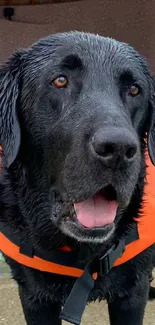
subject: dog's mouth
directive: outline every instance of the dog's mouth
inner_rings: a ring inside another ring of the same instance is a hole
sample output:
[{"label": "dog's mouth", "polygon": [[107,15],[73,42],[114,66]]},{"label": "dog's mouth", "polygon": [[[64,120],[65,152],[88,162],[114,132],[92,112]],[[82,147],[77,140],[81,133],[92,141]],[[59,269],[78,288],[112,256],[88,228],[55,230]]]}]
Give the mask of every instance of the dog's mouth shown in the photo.
[{"label": "dog's mouth", "polygon": [[75,203],[73,204],[75,213],[75,215],[79,223],[86,228],[101,228],[111,224],[114,222],[116,215],[118,206],[117,199],[117,195],[115,189],[111,186],[107,186],[107,187],[101,190],[94,195],[92,197],[81,202]]},{"label": "dog's mouth", "polygon": [[120,200],[118,195],[114,188],[110,185],[105,187],[97,192],[91,196],[83,199],[79,199],[75,201],[71,200],[68,203],[63,200],[61,202],[60,215],[56,209],[56,216],[60,216],[53,219],[64,234],[78,241],[96,244],[101,244],[106,241],[113,236],[115,229],[116,225],[117,210],[120,206],[119,205]]}]

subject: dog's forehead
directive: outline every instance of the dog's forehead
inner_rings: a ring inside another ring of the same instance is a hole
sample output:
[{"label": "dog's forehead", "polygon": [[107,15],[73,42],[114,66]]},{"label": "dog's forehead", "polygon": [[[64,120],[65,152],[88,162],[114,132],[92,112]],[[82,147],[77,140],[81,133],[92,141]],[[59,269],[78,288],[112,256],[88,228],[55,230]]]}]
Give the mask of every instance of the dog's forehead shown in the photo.
[{"label": "dog's forehead", "polygon": [[66,58],[70,58],[73,56],[81,60],[81,65],[87,68],[89,72],[94,71],[98,71],[98,73],[103,70],[112,73],[117,75],[118,69],[120,73],[124,69],[128,69],[138,73],[139,74],[143,74],[142,70],[143,60],[135,50],[131,47],[125,43],[120,42],[110,38],[92,34],[76,32],[68,33],[57,34],[46,38],[41,40],[32,47],[30,52],[29,63],[38,67],[38,72],[44,70],[48,69],[49,71],[55,68],[62,68],[62,63]]},{"label": "dog's forehead", "polygon": [[42,56],[42,60],[46,60],[54,57],[55,62],[59,62],[69,55],[76,55],[86,64],[91,61],[98,61],[98,62],[107,60],[113,62],[113,60],[119,60],[127,62],[128,61],[136,61],[137,59],[134,54],[134,50],[126,44],[120,42],[110,38],[92,34],[86,33],[74,32],[76,33],[66,33],[54,35],[40,41],[33,47],[33,55],[38,56]]},{"label": "dog's forehead", "polygon": [[73,42],[69,42],[63,45],[61,50],[58,54],[60,57],[60,59],[62,55],[64,57],[68,55],[68,53],[72,54],[76,54],[82,61],[85,66],[96,65],[108,65],[116,67],[119,63],[123,64],[132,63],[129,61],[133,61],[135,63],[136,59],[133,54],[128,47],[128,46],[115,40],[109,38],[101,37],[96,36],[96,37],[87,36],[86,38],[81,38],[78,40],[73,40]]}]

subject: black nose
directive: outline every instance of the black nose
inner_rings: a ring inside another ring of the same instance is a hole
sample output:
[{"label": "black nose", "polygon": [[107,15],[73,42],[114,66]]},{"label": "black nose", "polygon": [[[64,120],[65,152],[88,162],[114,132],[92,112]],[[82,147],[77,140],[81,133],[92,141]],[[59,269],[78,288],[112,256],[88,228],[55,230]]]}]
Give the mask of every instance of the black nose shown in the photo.
[{"label": "black nose", "polygon": [[110,128],[108,129],[103,129],[95,133],[92,139],[92,143],[95,154],[103,161],[103,163],[110,167],[115,167],[117,163],[126,164],[131,164],[136,159],[136,155],[138,147],[136,136],[129,131],[123,128]]}]

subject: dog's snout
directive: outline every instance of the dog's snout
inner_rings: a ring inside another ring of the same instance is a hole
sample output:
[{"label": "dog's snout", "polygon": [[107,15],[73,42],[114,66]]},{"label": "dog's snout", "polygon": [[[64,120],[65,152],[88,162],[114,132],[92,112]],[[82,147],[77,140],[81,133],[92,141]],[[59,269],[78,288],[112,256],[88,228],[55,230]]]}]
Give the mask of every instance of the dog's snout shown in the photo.
[{"label": "dog's snout", "polygon": [[116,163],[119,162],[126,164],[128,164],[133,163],[133,162],[136,158],[137,148],[138,150],[138,145],[136,137],[131,133],[131,131],[126,130],[123,128],[108,128],[110,129],[101,130],[95,133],[92,139],[92,145],[95,153],[97,157],[103,161],[107,166],[111,167],[116,166]]}]

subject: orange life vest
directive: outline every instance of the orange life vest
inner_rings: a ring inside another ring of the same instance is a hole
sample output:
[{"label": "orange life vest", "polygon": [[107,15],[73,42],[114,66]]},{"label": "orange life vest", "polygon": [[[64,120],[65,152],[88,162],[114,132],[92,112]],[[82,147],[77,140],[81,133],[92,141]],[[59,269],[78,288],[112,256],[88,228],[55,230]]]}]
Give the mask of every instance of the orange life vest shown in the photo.
[{"label": "orange life vest", "polygon": [[138,228],[139,239],[131,243],[126,246],[126,250],[123,254],[121,258],[120,258],[115,262],[115,266],[122,264],[126,262],[134,257],[155,243],[155,168],[152,164],[148,156],[147,157],[147,184],[145,188],[144,200],[141,217],[136,219]]}]

